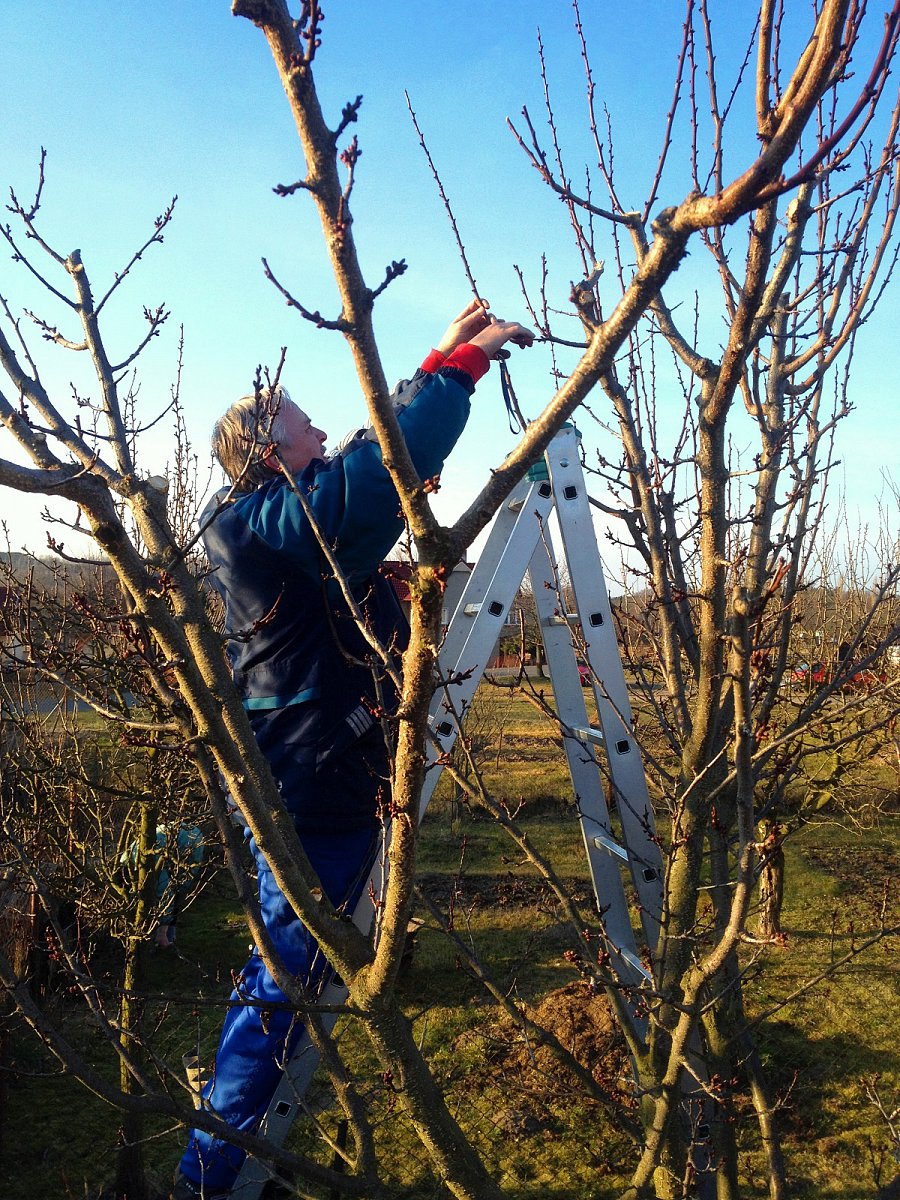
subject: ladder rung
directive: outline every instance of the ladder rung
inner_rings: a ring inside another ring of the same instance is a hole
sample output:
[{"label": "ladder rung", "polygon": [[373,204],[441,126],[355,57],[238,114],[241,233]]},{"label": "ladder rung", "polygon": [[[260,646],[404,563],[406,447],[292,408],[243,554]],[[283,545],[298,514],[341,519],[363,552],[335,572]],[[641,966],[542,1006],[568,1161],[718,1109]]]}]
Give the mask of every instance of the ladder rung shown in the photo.
[{"label": "ladder rung", "polygon": [[595,846],[600,849],[603,849],[625,861],[629,861],[629,853],[627,849],[608,836],[602,834],[594,835],[593,841]]},{"label": "ladder rung", "polygon": [[635,954],[626,949],[618,949],[617,952],[621,958],[634,968],[649,983],[653,982],[652,976]]},{"label": "ladder rung", "polygon": [[545,626],[552,627],[570,625],[578,621],[578,617],[576,613],[567,613],[563,615],[554,615],[546,619]]},{"label": "ladder rung", "polygon": [[601,730],[590,727],[572,726],[571,733],[579,740],[588,744],[604,745],[604,738]]},{"label": "ladder rung", "polygon": [[487,603],[487,611],[489,615],[496,618],[504,615],[505,607],[501,601],[495,598],[489,602],[487,600],[481,603],[467,604],[463,610],[463,615],[470,618],[476,617]]},{"label": "ladder rung", "polygon": [[439,737],[446,737],[455,732],[457,728],[455,720],[451,720],[448,714],[443,716],[438,714],[429,716],[428,723],[434,733]]}]

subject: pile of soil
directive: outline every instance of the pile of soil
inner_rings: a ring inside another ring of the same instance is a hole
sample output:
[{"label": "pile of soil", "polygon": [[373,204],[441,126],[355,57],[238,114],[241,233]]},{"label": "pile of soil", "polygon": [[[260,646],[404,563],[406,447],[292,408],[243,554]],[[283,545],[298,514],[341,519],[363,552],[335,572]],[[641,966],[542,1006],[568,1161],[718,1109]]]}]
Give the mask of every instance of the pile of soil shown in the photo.
[{"label": "pile of soil", "polygon": [[[536,1024],[552,1033],[565,1049],[601,1083],[628,1073],[629,1067],[623,1039],[613,1018],[605,996],[591,991],[585,984],[574,982],[552,992],[543,999],[531,1015]],[[559,1061],[551,1049],[545,1046],[526,1045],[520,1032],[507,1017],[504,1023],[512,1040],[507,1057],[507,1066],[516,1071],[535,1071],[545,1078],[567,1086],[571,1085],[570,1073]]]},{"label": "pile of soil", "polygon": [[[495,1082],[511,1103],[495,1112],[493,1122],[513,1137],[529,1136],[549,1127],[561,1105],[590,1104],[597,1100],[550,1047],[542,1044],[505,1014],[494,1014],[479,1028],[467,1031],[460,1040],[478,1039],[483,1049],[483,1067],[476,1087]],[[629,1108],[632,1104],[630,1067],[623,1039],[604,996],[593,992],[583,983],[575,982],[549,993],[528,1015],[536,1024],[550,1033],[593,1077],[607,1097]]]}]

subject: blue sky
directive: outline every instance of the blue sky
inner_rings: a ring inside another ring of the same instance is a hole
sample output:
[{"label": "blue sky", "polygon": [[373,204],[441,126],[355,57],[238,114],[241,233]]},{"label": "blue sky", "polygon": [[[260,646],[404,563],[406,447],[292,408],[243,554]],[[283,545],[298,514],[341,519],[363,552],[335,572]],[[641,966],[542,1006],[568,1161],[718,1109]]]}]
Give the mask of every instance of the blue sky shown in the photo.
[{"label": "blue sky", "polygon": [[[5,82],[0,129],[0,181],[27,197],[33,190],[40,146],[49,153],[41,230],[61,252],[80,246],[99,292],[177,192],[176,216],[163,246],[154,249],[111,311],[108,336],[117,350],[140,335],[142,306],[166,303],[173,316],[142,362],[140,403],[145,420],[165,405],[174,374],[178,325],[184,324],[186,344],[182,391],[192,435],[204,458],[211,422],[232,399],[250,389],[256,364],[275,363],[281,346],[289,347],[284,381],[334,440],[359,419],[360,399],[349,356],[340,336],[315,331],[287,309],[261,272],[261,256],[309,307],[335,312],[334,293],[312,206],[304,195],[279,200],[271,187],[304,174],[296,134],[264,38],[249,22],[232,18],[227,0],[159,0],[149,5],[37,0],[26,6],[0,3],[0,71]],[[364,94],[357,132],[362,150],[353,205],[357,245],[371,286],[391,259],[406,257],[411,268],[380,302],[376,320],[389,379],[409,374],[469,292],[445,216],[405,108],[408,89],[452,200],[481,290],[504,317],[525,315],[512,264],[536,281],[542,252],[549,254],[551,288],[560,307],[580,269],[561,205],[541,185],[504,126],[526,103],[544,124],[535,39],[541,26],[560,129],[574,170],[591,156],[585,121],[584,76],[568,0],[441,4],[329,0],[316,73],[327,117],[333,125],[345,100]],[[684,19],[679,0],[616,6],[583,0],[599,102],[606,102],[617,138],[617,172],[626,201],[639,205],[654,166]],[[864,331],[855,385],[858,408],[844,431],[850,500],[867,507],[882,468],[893,468],[899,447],[894,412],[900,368],[894,286],[877,321]],[[479,387],[475,413],[439,497],[446,517],[463,507],[512,443],[494,374]],[[549,352],[539,347],[513,361],[515,384],[532,414],[552,392]],[[755,6],[741,0],[714,9],[723,67],[739,55]],[[44,546],[44,526],[21,500],[5,492],[2,507],[13,548]],[[42,364],[64,408],[69,378],[85,381],[84,363],[44,347]],[[31,283],[0,250],[0,290],[16,310],[39,303]],[[163,470],[170,444],[164,427],[147,438],[142,465],[149,473]],[[673,169],[659,203],[681,200],[688,183]],[[754,151],[751,124],[736,145],[734,165]],[[684,274],[693,283],[698,246]],[[872,39],[880,33],[878,12],[872,12]]]}]

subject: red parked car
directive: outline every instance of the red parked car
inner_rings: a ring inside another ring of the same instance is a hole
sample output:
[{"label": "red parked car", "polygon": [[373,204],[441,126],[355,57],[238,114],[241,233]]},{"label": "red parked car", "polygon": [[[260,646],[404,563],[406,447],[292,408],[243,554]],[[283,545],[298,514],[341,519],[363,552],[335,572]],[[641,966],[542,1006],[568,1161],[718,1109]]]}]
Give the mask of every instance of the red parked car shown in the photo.
[{"label": "red parked car", "polygon": [[883,672],[877,672],[869,668],[863,668],[852,673],[841,685],[842,691],[854,691],[869,692],[879,685],[886,682],[888,676]]},{"label": "red parked car", "polygon": [[[799,663],[791,670],[791,679],[796,683],[803,683],[810,688],[826,682],[840,671],[843,664],[837,663],[832,670],[827,663],[816,661],[811,664],[804,662]],[[839,683],[840,690],[846,692],[868,692],[880,684],[886,682],[886,673],[877,672],[869,668],[851,669]]]},{"label": "red parked car", "polygon": [[824,683],[828,674],[828,668],[826,663],[817,660],[811,664],[806,662],[800,662],[791,670],[791,677],[793,681],[810,685]]}]

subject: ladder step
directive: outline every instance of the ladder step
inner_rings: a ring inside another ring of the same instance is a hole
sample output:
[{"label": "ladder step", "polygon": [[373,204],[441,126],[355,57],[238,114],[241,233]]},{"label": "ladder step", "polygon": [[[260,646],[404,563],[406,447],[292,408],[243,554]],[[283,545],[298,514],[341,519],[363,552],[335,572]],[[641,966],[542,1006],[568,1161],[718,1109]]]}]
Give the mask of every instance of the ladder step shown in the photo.
[{"label": "ladder step", "polygon": [[565,613],[567,614],[554,615],[547,618],[544,623],[548,627],[571,625],[578,621],[578,617],[577,613]]},{"label": "ladder step", "polygon": [[480,603],[466,604],[463,610],[463,615],[470,618],[475,618],[486,604],[489,615],[496,617],[502,616],[506,607],[501,601],[495,599],[489,602],[485,601]]},{"label": "ladder step", "polygon": [[653,984],[653,979],[651,974],[645,967],[638,957],[630,951],[626,949],[617,949],[619,956],[637,971],[643,978],[647,982]]},{"label": "ladder step", "polygon": [[604,745],[605,740],[602,731],[593,727],[587,726],[572,726],[571,731],[572,735],[581,741],[587,744]]},{"label": "ladder step", "polygon": [[[628,863],[632,863],[632,855],[628,849],[605,834],[597,834],[591,836],[591,841],[596,848],[604,850]],[[649,864],[641,866],[640,875],[644,882],[649,884],[659,879],[660,874],[656,867]],[[636,861],[640,864],[640,858]]]},{"label": "ladder step", "polygon": [[630,857],[628,850],[613,839],[603,834],[598,834],[593,837],[593,843],[598,849],[602,849],[617,857],[627,862]]}]

